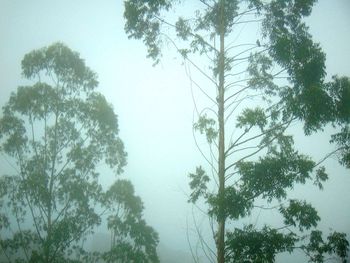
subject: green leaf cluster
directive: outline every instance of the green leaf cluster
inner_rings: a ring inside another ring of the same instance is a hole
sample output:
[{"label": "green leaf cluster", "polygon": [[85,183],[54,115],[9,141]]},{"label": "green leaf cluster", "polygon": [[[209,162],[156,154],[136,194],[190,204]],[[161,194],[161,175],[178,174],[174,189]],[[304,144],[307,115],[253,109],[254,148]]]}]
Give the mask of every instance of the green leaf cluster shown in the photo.
[{"label": "green leaf cluster", "polygon": [[309,243],[302,248],[309,254],[311,258],[311,262],[321,263],[325,261],[325,254],[335,254],[340,257],[343,261],[341,262],[346,262],[346,259],[348,251],[349,243],[347,239],[345,234],[337,232],[330,233],[326,240],[323,239],[322,232],[316,230],[311,232],[309,239]]},{"label": "green leaf cluster", "polygon": [[227,253],[226,257],[228,262],[236,262],[249,263],[247,262],[266,263],[275,262],[275,254],[283,252],[291,252],[294,245],[298,238],[293,233],[283,234],[272,228],[265,226],[260,230],[255,229],[253,225],[248,225],[241,229],[236,228],[233,232],[227,232],[226,249]]},{"label": "green leaf cluster", "polygon": [[198,120],[194,125],[194,129],[199,131],[201,134],[205,134],[207,139],[208,143],[210,143],[214,142],[218,135],[218,132],[216,127],[216,123],[214,119],[207,117],[206,113],[205,115],[201,115]]},{"label": "green leaf cluster", "polygon": [[192,192],[188,201],[194,203],[198,200],[199,197],[204,197],[208,194],[207,189],[207,184],[210,180],[210,179],[201,166],[200,166],[196,168],[196,172],[194,173],[190,173],[189,176],[190,180],[190,184],[189,184],[192,191]]},{"label": "green leaf cluster", "polygon": [[304,156],[296,153],[287,156],[282,153],[276,153],[258,159],[260,160],[256,162],[240,162],[237,166],[242,182],[241,189],[245,192],[249,193],[252,198],[255,198],[259,196],[270,201],[274,199],[280,200],[286,198],[287,194],[287,189],[292,189],[295,183],[300,183],[304,184],[308,179],[311,179],[311,173],[315,165],[315,163]]}]

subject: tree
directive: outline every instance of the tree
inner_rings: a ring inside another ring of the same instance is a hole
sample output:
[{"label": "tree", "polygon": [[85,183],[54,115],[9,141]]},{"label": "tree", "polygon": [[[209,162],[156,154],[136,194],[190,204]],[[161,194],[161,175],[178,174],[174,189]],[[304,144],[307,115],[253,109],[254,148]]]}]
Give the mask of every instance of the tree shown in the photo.
[{"label": "tree", "polygon": [[[296,122],[303,123],[305,136],[320,130],[328,123],[336,123],[342,112],[347,120],[341,123],[348,127],[348,104],[349,85],[340,85],[341,79],[335,78],[333,82],[325,83],[325,55],[318,44],[313,42],[303,18],[310,15],[314,1],[282,0],[263,1],[259,0],[201,0],[188,3],[181,1],[159,0],[144,1],[138,0],[126,0],[125,5],[125,30],[130,38],[141,39],[147,48],[148,56],[157,64],[161,59],[163,46],[172,45],[187,66],[194,67],[202,78],[195,81],[191,74],[190,79],[208,101],[201,111],[196,103],[198,119],[193,128],[205,136],[209,145],[208,154],[200,149],[207,162],[212,176],[201,166],[189,175],[192,192],[188,201],[195,203],[201,198],[207,205],[207,214],[216,224],[214,235],[216,250],[215,256],[218,263],[229,262],[274,262],[276,253],[291,252],[300,247],[313,262],[323,262],[325,253],[334,253],[345,261],[349,244],[344,234],[333,232],[326,242],[316,228],[320,218],[311,204],[301,200],[288,200],[288,193],[295,185],[313,182],[321,188],[328,176],[323,166],[295,149],[293,138],[289,133],[289,127]],[[258,228],[249,224],[242,228],[226,229],[227,222],[247,218],[262,201],[265,209],[277,209],[281,214],[285,226],[278,229],[268,225]],[[333,141],[340,145],[333,153],[343,151],[343,163],[348,162],[349,142],[349,128],[344,128],[341,134],[334,135]],[[338,95],[339,100],[334,99],[333,92]]]},{"label": "tree", "polygon": [[[9,262],[96,262],[102,258],[109,262],[152,262],[159,262],[156,252],[158,241],[158,234],[147,225],[142,217],[143,205],[140,198],[135,196],[133,187],[128,180],[117,179],[108,189],[99,182],[99,178],[104,175],[98,172],[98,166],[103,165],[117,175],[121,174],[126,163],[126,154],[123,143],[119,137],[118,119],[112,107],[106,100],[104,96],[96,91],[98,83],[96,74],[88,68],[78,54],[61,43],[56,44],[27,53],[22,61],[22,72],[24,77],[35,82],[33,85],[21,86],[13,93],[3,109],[3,114],[0,120],[0,151],[7,155],[16,173],[0,176],[1,213],[0,226],[1,233],[0,246],[3,254]],[[118,242],[113,242],[111,250],[103,254],[85,251],[82,243],[104,219],[108,219],[108,228],[114,232]],[[127,255],[120,249],[123,245],[129,249]]]},{"label": "tree", "polygon": [[340,132],[332,135],[331,143],[337,143],[339,154],[339,162],[343,165],[350,169],[350,132],[349,128],[350,118],[350,79],[347,77],[343,77],[333,76],[332,81],[326,84],[327,91],[329,95],[332,100],[332,106],[328,110],[330,122],[335,126],[341,127]]}]

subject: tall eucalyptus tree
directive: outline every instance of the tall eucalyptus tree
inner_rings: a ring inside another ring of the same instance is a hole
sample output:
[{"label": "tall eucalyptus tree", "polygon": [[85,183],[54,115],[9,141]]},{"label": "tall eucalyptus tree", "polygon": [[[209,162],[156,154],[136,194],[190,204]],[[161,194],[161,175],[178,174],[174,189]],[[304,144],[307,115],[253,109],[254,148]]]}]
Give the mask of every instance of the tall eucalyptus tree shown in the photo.
[{"label": "tall eucalyptus tree", "polygon": [[[202,75],[201,81],[191,76],[192,85],[197,86],[209,100],[203,111],[198,110],[198,120],[194,125],[194,129],[205,135],[210,147],[210,157],[206,157],[213,177],[201,165],[190,176],[192,193],[189,201],[194,203],[201,199],[208,204],[208,215],[217,223],[214,237],[216,245],[216,262],[274,262],[277,253],[302,249],[312,262],[323,262],[325,253],[334,253],[345,260],[349,244],[344,234],[335,232],[330,234],[327,241],[323,241],[321,232],[315,229],[320,218],[313,206],[301,200],[288,200],[288,194],[295,184],[304,184],[311,181],[321,188],[323,183],[328,177],[324,167],[309,157],[298,152],[294,146],[293,136],[288,134],[289,127],[298,121],[303,123],[305,135],[309,135],[338,118],[336,107],[349,100],[349,82],[346,77],[342,86],[336,81],[325,83],[325,55],[318,44],[313,41],[303,18],[310,16],[315,0],[204,0],[192,1],[170,0],[126,0],[125,5],[125,30],[130,38],[141,39],[147,48],[148,57],[159,63],[164,47],[173,47],[184,60]],[[247,225],[242,229],[226,229],[227,222],[247,218],[261,199],[269,205],[273,204],[281,214],[285,226],[279,229],[266,225],[258,229],[252,225]],[[343,151],[344,161],[348,160],[348,130],[333,137],[340,147],[334,152]],[[342,94],[335,99],[331,92]],[[344,110],[347,119],[349,112]]]}]

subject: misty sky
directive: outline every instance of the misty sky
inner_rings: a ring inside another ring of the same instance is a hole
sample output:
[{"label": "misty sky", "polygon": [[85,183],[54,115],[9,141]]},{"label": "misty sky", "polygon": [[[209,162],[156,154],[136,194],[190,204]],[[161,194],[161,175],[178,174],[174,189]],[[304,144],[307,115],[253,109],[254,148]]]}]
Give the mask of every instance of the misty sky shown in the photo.
[{"label": "misty sky", "polygon": [[[145,204],[145,216],[148,223],[158,231],[162,245],[187,251],[186,230],[186,221],[191,220],[191,207],[186,202],[189,191],[187,174],[204,162],[196,148],[192,135],[193,105],[189,81],[179,58],[175,57],[171,51],[165,50],[164,60],[157,67],[152,67],[152,61],[146,58],[146,49],[140,41],[129,40],[124,32],[123,7],[121,0],[62,0],[58,1],[38,0],[0,0],[0,107],[8,100],[11,91],[15,91],[17,86],[30,83],[21,77],[21,61],[24,55],[32,50],[60,41],[79,53],[89,67],[97,73],[100,81],[99,91],[105,95],[119,116],[120,134],[125,144],[128,155],[128,164],[122,177],[131,179],[138,194]],[[328,77],[335,74],[350,76],[350,0],[321,0],[315,7],[311,17],[307,20],[315,40],[320,43],[327,56],[327,67]],[[321,227],[324,229],[333,228],[338,231],[346,231],[350,236],[350,175],[348,170],[338,166],[336,160],[328,160],[327,164],[331,180],[326,184],[324,192],[314,192],[304,187],[298,188],[294,195],[311,200],[319,210],[322,220]],[[327,134],[312,138],[296,139],[300,147],[317,158],[321,158],[320,151],[330,149]],[[4,157],[0,155],[1,172],[8,169]],[[114,179],[111,173],[104,175],[103,181],[107,184]]]}]

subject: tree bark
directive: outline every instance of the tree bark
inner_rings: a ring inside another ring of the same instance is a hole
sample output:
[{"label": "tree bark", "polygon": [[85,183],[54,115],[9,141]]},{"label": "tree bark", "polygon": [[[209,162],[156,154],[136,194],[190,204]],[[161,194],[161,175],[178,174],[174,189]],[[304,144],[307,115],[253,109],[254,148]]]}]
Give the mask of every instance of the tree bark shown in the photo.
[{"label": "tree bark", "polygon": [[220,41],[220,49],[218,65],[219,78],[218,95],[218,113],[219,135],[218,177],[219,181],[218,198],[219,196],[218,213],[218,217],[217,221],[218,225],[217,240],[217,263],[225,263],[225,224],[226,218],[224,210],[225,175],[225,138],[224,115],[224,84],[225,80],[224,76],[225,66],[225,38],[224,1],[226,0],[221,0],[220,3],[219,27]]}]

